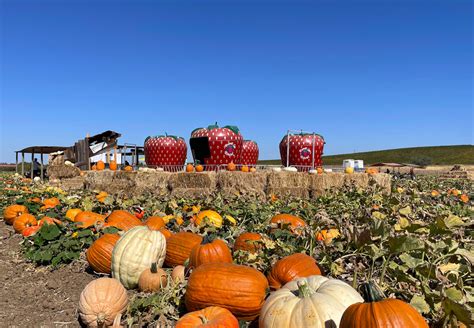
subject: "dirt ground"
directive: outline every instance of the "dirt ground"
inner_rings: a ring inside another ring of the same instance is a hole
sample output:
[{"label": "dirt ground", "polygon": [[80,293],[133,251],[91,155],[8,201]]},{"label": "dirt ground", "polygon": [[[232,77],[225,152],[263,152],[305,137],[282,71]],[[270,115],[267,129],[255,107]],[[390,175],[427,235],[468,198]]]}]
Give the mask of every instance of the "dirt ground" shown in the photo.
[{"label": "dirt ground", "polygon": [[79,261],[72,265],[62,267],[54,271],[47,268],[37,268],[23,259],[20,252],[20,243],[22,239],[20,235],[15,234],[11,226],[7,226],[4,222],[0,222],[0,327],[49,327],[80,327],[76,311],[80,293],[87,283],[94,279],[93,275],[84,272],[86,262]]}]

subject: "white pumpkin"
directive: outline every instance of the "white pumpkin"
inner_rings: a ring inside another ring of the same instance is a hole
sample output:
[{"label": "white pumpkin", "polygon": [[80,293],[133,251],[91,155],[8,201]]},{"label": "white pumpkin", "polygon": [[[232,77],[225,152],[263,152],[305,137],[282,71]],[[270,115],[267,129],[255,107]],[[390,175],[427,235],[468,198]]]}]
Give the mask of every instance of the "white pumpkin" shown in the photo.
[{"label": "white pumpkin", "polygon": [[135,288],[138,284],[139,277],[142,272],[150,267],[152,263],[156,262],[158,267],[162,267],[166,253],[166,240],[164,236],[161,232],[155,230],[151,230],[146,226],[136,226],[122,235],[115,245],[112,254],[112,266],[111,270],[112,276],[117,279],[127,288]]},{"label": "white pumpkin", "polygon": [[294,327],[316,328],[333,327],[338,327],[342,316],[345,310],[354,303],[363,302],[363,299],[356,290],[343,281],[335,279],[331,279],[318,275],[315,275],[304,278],[300,278],[289,282],[280,289],[274,292],[267,298],[261,311],[259,322],[259,327],[285,328]]},{"label": "white pumpkin", "polygon": [[272,170],[275,172],[280,172],[283,170],[279,167],[274,167]]},{"label": "white pumpkin", "polygon": [[317,170],[313,169],[311,169],[310,171],[309,169],[309,174],[317,174]]},{"label": "white pumpkin", "polygon": [[291,172],[297,172],[297,168],[290,166],[291,167],[287,167],[283,168],[284,171]]}]

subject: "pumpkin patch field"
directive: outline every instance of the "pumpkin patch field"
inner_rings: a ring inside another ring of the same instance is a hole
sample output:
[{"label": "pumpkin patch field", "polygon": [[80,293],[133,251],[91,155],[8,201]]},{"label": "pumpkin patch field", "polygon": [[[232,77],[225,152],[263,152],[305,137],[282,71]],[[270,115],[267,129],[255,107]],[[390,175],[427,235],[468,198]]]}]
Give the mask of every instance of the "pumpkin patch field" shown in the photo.
[{"label": "pumpkin patch field", "polygon": [[414,180],[401,178],[392,180],[392,193],[385,194],[375,186],[362,190],[350,185],[314,199],[280,199],[274,195],[263,202],[241,196],[230,197],[217,194],[199,199],[161,198],[145,194],[134,198],[117,197],[100,190],[83,190],[71,192],[9,174],[1,174],[0,179],[0,232],[0,327],[199,327],[206,324],[222,327],[467,327],[474,326],[474,231],[474,184],[472,180],[446,179],[425,175]]}]

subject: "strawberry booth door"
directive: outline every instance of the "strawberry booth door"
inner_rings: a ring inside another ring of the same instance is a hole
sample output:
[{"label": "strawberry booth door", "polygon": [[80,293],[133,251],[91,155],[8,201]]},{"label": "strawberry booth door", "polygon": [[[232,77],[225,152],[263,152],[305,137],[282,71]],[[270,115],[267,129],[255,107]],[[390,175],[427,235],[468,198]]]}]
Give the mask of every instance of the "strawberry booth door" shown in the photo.
[{"label": "strawberry booth door", "polygon": [[210,157],[211,155],[209,144],[209,140],[208,137],[195,137],[190,139],[190,146],[194,162],[200,164],[205,165],[205,159]]}]

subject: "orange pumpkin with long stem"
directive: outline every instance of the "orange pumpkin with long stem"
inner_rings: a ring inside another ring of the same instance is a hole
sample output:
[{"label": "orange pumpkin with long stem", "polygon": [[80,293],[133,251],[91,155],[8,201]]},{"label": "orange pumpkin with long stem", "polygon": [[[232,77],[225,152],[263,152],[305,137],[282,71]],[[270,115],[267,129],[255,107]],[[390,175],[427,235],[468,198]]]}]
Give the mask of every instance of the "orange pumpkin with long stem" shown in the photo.
[{"label": "orange pumpkin with long stem", "polygon": [[298,278],[306,277],[314,275],[321,275],[322,273],[315,259],[312,257],[302,253],[297,253],[284,257],[275,263],[267,277],[271,289],[275,290],[280,288],[288,282]]},{"label": "orange pumpkin with long stem", "polygon": [[419,328],[429,328],[425,320],[416,309],[407,303],[397,299],[385,298],[382,291],[378,288],[376,284],[371,281],[362,285],[360,289],[365,302],[353,304],[346,309],[341,319],[339,326],[341,328],[385,327],[400,328],[408,327]]},{"label": "orange pumpkin with long stem", "polygon": [[239,328],[239,323],[236,317],[228,310],[224,308],[216,306],[212,306],[200,310],[188,313],[178,320],[176,324],[176,328],[199,328],[197,327],[216,328],[220,327],[223,328]]},{"label": "orange pumpkin with long stem", "polygon": [[27,207],[23,205],[19,205],[15,204],[16,205],[11,205],[5,208],[3,212],[3,217],[6,223],[11,225],[17,217],[18,217],[25,213],[28,213],[28,209]]}]

